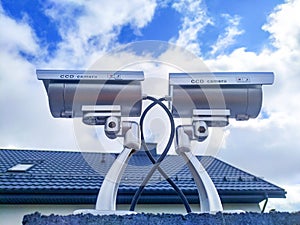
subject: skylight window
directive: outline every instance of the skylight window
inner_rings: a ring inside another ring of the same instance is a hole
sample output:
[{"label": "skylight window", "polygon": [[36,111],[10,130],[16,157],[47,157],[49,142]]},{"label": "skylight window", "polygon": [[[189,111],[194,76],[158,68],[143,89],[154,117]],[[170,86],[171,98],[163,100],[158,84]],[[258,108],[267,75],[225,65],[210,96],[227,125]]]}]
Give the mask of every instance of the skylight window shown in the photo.
[{"label": "skylight window", "polygon": [[7,170],[9,172],[25,172],[34,166],[36,164],[24,164],[20,163],[22,164],[18,164],[12,167]]}]

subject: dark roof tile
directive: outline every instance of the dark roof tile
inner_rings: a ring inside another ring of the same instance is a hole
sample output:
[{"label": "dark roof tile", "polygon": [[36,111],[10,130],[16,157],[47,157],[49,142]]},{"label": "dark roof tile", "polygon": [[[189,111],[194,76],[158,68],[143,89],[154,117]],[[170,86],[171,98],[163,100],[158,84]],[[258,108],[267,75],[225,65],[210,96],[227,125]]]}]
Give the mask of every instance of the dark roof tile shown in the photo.
[{"label": "dark roof tile", "polygon": [[[116,154],[69,152],[55,151],[15,150],[6,150],[4,149],[0,151],[0,193],[9,193],[13,191],[20,192],[26,190],[41,190],[45,192],[59,190],[92,190],[97,193],[103,180],[105,175],[116,157]],[[218,159],[208,156],[199,156],[198,158],[206,169],[221,196],[233,192],[237,195],[256,193],[267,194],[271,197],[285,197],[285,191],[277,186],[232,166]],[[133,192],[141,183],[152,165],[144,152],[139,152],[131,157],[120,185],[119,192]],[[196,186],[188,169],[181,157],[177,156],[167,156],[161,165],[164,170],[184,192],[196,192]],[[170,194],[174,192],[172,188],[163,178],[158,172],[155,172],[145,189],[145,192],[166,193],[170,190]],[[7,170],[11,167],[23,162],[28,162],[36,164],[26,172],[8,172]]]}]

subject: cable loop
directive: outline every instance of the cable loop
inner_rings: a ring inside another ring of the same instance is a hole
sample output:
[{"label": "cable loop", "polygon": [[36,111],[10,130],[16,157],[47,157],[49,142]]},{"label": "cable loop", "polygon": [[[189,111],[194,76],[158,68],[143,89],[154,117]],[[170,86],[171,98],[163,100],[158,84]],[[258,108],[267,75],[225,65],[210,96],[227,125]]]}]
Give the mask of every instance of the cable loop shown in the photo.
[{"label": "cable loop", "polygon": [[[153,166],[144,179],[138,190],[136,192],[132,200],[130,208],[131,211],[134,211],[136,205],[146,185],[156,170],[158,170],[161,174],[164,177],[177,193],[183,202],[184,205],[188,214],[191,212],[191,209],[188,202],[186,197],[183,193],[167,174],[164,172],[160,166],[160,163],[163,161],[171,147],[175,134],[175,126],[174,119],[171,113],[167,107],[161,102],[167,99],[163,98],[157,99],[151,96],[147,96],[142,99],[144,100],[149,100],[153,101],[144,111],[141,117],[140,122],[141,138],[142,144],[148,157],[153,164]],[[150,110],[151,109],[157,104],[162,107],[169,117],[171,128],[170,136],[167,144],[163,152],[160,157],[156,161],[150,152],[146,144],[143,131],[143,125],[145,117]]]}]

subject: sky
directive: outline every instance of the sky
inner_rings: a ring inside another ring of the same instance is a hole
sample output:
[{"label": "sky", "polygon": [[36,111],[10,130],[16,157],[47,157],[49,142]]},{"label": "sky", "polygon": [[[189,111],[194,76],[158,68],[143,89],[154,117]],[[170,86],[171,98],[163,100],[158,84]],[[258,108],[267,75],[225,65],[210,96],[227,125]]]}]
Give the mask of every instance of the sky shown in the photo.
[{"label": "sky", "polygon": [[[168,72],[182,70],[192,72],[201,70],[220,71],[272,71],[275,75],[275,85],[263,87],[264,94],[262,110],[258,118],[244,122],[230,121],[230,125],[221,131],[213,131],[208,143],[194,145],[225,161],[276,184],[287,191],[287,199],[270,200],[267,206],[267,210],[274,208],[283,211],[300,211],[300,121],[299,117],[300,81],[300,24],[297,19],[297,15],[300,10],[300,0],[272,1],[247,0],[241,1],[230,0],[226,1],[216,0],[204,1],[182,0],[175,1],[161,0],[124,0],[121,5],[118,1],[78,0],[54,0],[36,1],[28,0],[18,1],[0,0],[0,148],[23,149],[78,150],[93,148],[86,143],[92,143],[100,138],[104,146],[110,146],[112,141],[106,140],[101,129],[91,129],[83,126],[80,120],[56,119],[51,117],[46,93],[42,82],[37,80],[35,73],[36,68],[53,69],[114,69],[119,68],[144,70],[147,79],[144,91],[157,95],[164,94],[163,90],[167,84]],[[146,126],[153,140],[160,140],[163,135],[159,126],[165,126],[163,116],[158,113]],[[222,140],[214,145],[214,135]]]}]

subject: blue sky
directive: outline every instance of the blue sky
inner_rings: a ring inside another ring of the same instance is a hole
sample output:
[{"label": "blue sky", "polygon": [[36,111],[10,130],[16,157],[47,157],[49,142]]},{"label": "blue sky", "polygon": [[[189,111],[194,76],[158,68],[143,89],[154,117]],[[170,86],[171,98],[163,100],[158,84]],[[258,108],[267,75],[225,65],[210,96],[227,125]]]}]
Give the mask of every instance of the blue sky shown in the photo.
[{"label": "blue sky", "polygon": [[[182,0],[173,1],[163,0],[124,0],[121,5],[119,1],[77,0],[67,0],[63,1],[51,0],[26,0],[18,1],[0,0],[0,148],[73,150],[78,148],[78,141],[74,132],[74,122],[69,120],[53,119],[50,114],[44,87],[36,78],[35,68],[70,69],[86,69],[99,59],[104,69],[106,61],[101,62],[104,55],[131,42],[153,40],[162,41],[173,44],[191,52],[210,69],[216,71],[272,71],[276,74],[274,86],[264,88],[264,98],[262,111],[259,118],[245,122],[230,121],[230,125],[224,132],[223,142],[217,156],[224,160],[286,188],[289,194],[287,200],[270,202],[268,207],[290,210],[300,209],[300,158],[299,105],[300,93],[299,89],[300,79],[300,44],[299,40],[300,26],[298,15],[300,11],[300,0],[278,0],[270,1],[248,0],[239,1],[233,0],[210,0],[204,1]],[[176,66],[196,72],[198,68],[190,59],[177,57],[167,45],[162,44],[161,52],[153,56],[162,61],[172,61]],[[138,56],[126,55],[117,66],[133,63],[132,59],[143,60],[143,41],[134,47]],[[97,138],[88,131],[81,135],[86,142],[91,142],[91,136]],[[145,71],[159,68],[141,65]],[[115,62],[115,58],[106,57],[107,62]],[[162,67],[162,71],[167,75],[168,69]],[[147,47],[151,49],[151,43],[147,41]]]},{"label": "blue sky", "polygon": [[[209,24],[197,34],[197,42],[201,43],[201,48],[202,54],[206,57],[210,57],[209,52],[221,33],[224,33],[229,24],[228,17],[236,17],[238,21],[238,29],[242,31],[242,34],[237,36],[232,44],[223,49],[224,53],[228,54],[238,47],[245,47],[250,51],[259,51],[268,44],[269,38],[269,34],[261,28],[266,21],[266,17],[274,9],[276,5],[282,2],[278,0],[274,1],[265,1],[253,0],[238,1],[232,0],[226,1],[216,0],[212,0],[199,4],[206,9],[208,17],[212,19],[213,24]],[[2,0],[2,7],[7,15],[19,21],[26,20],[32,27],[39,40],[39,44],[46,46],[50,57],[57,49],[57,45],[63,40],[59,31],[59,24],[44,13],[56,5],[47,1],[32,1],[28,0],[20,1],[16,1]],[[173,1],[160,1],[157,6],[152,18],[146,25],[141,28],[137,28],[131,24],[123,24],[118,32],[116,39],[117,42],[124,43],[147,40],[155,40],[168,41],[178,38],[178,32],[182,27],[185,16],[173,7]],[[71,9],[73,17],[79,17],[85,13],[84,7],[80,5],[74,7]],[[70,21],[71,26],[74,23]]]}]

